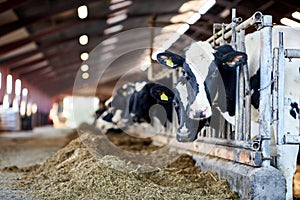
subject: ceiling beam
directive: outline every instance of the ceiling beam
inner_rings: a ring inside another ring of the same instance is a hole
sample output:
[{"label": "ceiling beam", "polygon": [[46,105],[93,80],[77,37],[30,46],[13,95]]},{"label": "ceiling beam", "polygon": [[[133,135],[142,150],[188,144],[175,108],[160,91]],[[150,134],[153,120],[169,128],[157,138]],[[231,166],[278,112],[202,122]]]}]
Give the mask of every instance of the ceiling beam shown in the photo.
[{"label": "ceiling beam", "polygon": [[10,68],[10,71],[18,74],[22,72],[23,71],[34,70],[35,68],[34,64],[35,65],[36,65],[42,62],[48,61],[49,60],[60,55],[62,55],[72,52],[70,51],[75,51],[78,49],[68,49],[66,50],[60,51],[56,51],[56,52],[49,55],[47,55],[41,58],[38,58],[36,59],[21,65]]},{"label": "ceiling beam", "polygon": [[0,13],[2,13],[12,9],[30,1],[32,0],[8,0],[6,1],[5,1],[1,3],[0,4]]},{"label": "ceiling beam", "polygon": [[97,0],[86,0],[84,1],[67,1],[63,4],[64,5],[59,7],[57,6],[50,9],[45,10],[41,10],[41,13],[25,18],[23,18],[20,20],[8,23],[1,26],[0,33],[0,37],[11,32],[23,27],[25,27],[36,22],[48,19],[55,15],[65,12],[69,10],[77,9],[77,7],[85,3],[90,3],[95,1]]},{"label": "ceiling beam", "polygon": [[[45,73],[49,73],[51,71],[56,71],[60,72],[60,69],[63,69],[71,67],[77,66],[77,69],[79,69],[79,67],[82,62],[82,61],[77,59],[72,61],[61,63],[63,64],[57,65],[54,67],[48,64],[40,68],[30,71],[22,73],[19,74],[20,77],[29,78],[29,79],[33,78],[33,79],[43,75]],[[47,69],[49,70],[46,70]]]},{"label": "ceiling beam", "polygon": [[[106,13],[98,16],[90,17],[84,20],[74,19],[67,20],[60,24],[50,28],[41,32],[35,33],[26,38],[20,39],[0,46],[0,56],[10,53],[10,52],[19,48],[22,46],[35,42],[42,38],[47,37],[58,32],[63,32],[61,31],[67,30],[72,27],[78,25],[85,23],[85,24],[91,21],[94,21],[105,20],[107,17]],[[130,14],[128,18],[151,16],[154,13],[150,13],[146,13],[134,14]],[[159,13],[157,14],[161,16],[165,15],[169,15],[173,13],[178,13],[176,12],[162,12],[164,13]],[[102,32],[99,34],[103,35],[103,30],[99,30]],[[2,30],[2,26],[0,26],[0,30]]]},{"label": "ceiling beam", "polygon": [[[64,47],[67,43],[76,41],[77,44],[78,42],[78,35],[58,40],[53,40],[49,42],[45,43],[41,44],[43,45],[38,46],[38,50],[34,50],[27,52],[22,53],[17,55],[6,58],[4,60],[0,61],[2,65],[12,66],[12,65],[16,64],[20,61],[24,59],[34,55],[40,52],[47,51],[55,47],[56,48],[60,46],[60,47]],[[86,32],[89,36],[89,40],[91,40],[94,38],[98,38],[104,34],[100,33],[90,33]],[[87,48],[88,46],[89,45],[85,45],[84,48]],[[67,45],[66,48],[68,48]]]}]

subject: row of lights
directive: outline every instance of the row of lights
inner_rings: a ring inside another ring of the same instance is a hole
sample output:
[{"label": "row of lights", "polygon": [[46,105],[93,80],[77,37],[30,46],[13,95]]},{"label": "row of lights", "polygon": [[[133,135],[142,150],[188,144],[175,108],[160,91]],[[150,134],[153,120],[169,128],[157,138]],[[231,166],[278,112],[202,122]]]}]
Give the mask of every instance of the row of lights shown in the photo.
[{"label": "row of lights", "polygon": [[[15,82],[15,94],[12,103],[12,108],[15,112],[19,112],[21,116],[25,116],[25,115],[29,116],[37,112],[37,104],[29,102],[27,102],[28,93],[28,89],[26,88],[22,88],[22,83],[20,79],[16,79]],[[6,84],[5,93],[3,99],[3,109],[8,109],[10,108],[12,92],[13,84],[13,79],[11,74],[6,75]],[[2,74],[0,71],[0,90],[2,87]]]},{"label": "row of lights", "polygon": [[[77,10],[78,17],[83,20],[84,19],[88,17],[88,7],[85,5],[81,5],[83,6],[79,6]],[[87,64],[83,64],[81,67],[82,75],[81,75],[83,79],[88,79],[89,77],[89,72],[88,74],[89,66]],[[79,44],[83,46],[88,44],[89,40],[89,39],[88,35],[84,34],[80,36],[78,40],[79,42]],[[89,56],[90,55],[86,52],[82,52],[80,55],[80,59],[83,61],[84,61],[88,60]]]},{"label": "row of lights", "polygon": [[[280,22],[285,25],[292,27],[300,27],[300,23],[294,20],[293,20],[285,17],[281,19]],[[297,20],[300,20],[300,12],[296,11],[292,13],[292,17]]]},{"label": "row of lights", "polygon": [[[114,12],[113,13],[109,15],[107,21],[106,19],[106,23],[109,25],[116,24],[114,25],[104,30],[104,34],[108,35],[109,34],[115,33],[120,31],[123,29],[123,25],[119,24],[117,24],[126,19],[127,19],[128,15],[127,16],[128,11],[126,8],[132,4],[132,1],[128,0],[110,0],[109,10]],[[87,18],[88,14],[88,7],[85,5],[81,5],[83,6],[78,7],[77,11],[79,19],[83,19]],[[86,63],[80,66],[80,68],[82,73],[81,76],[84,80],[89,78],[89,67]],[[89,39],[88,35],[84,34],[79,37],[79,44],[84,46],[84,45],[88,44]],[[89,56],[88,52],[84,52],[80,54],[80,58],[83,62],[84,61],[88,60]],[[103,49],[104,53],[112,50],[116,47],[113,45],[107,44],[107,48]],[[110,39],[104,41],[103,44],[106,42],[110,42]],[[117,41],[113,41],[114,44]],[[107,55],[108,56],[110,56],[108,52]],[[105,57],[105,55],[102,56]]]},{"label": "row of lights", "polygon": [[128,0],[110,0],[110,3],[109,10],[113,12],[113,13],[109,15],[107,20],[106,21],[107,24],[110,25],[114,24],[114,25],[104,30],[104,34],[107,35],[121,31],[124,28],[122,24],[117,24],[127,19],[128,17],[127,12],[128,14],[128,10],[127,7],[131,5],[132,5],[132,1]]},{"label": "row of lights", "polygon": [[[205,14],[206,12],[216,4],[216,0],[190,0],[192,1],[185,2],[179,9],[180,14],[179,14],[175,16],[170,19],[170,22],[174,24],[167,26],[165,26],[162,30],[162,32],[166,31],[164,32],[176,31],[176,33],[169,37],[169,39],[165,42],[162,45],[157,51],[153,52],[152,57],[153,60],[156,60],[156,55],[160,52],[164,51],[172,46],[180,37],[182,35],[189,29],[191,25],[197,22],[201,17],[201,15]],[[143,70],[147,70],[146,69],[147,64],[143,64],[142,63],[143,69]],[[146,61],[146,63],[149,63],[149,61]]]}]

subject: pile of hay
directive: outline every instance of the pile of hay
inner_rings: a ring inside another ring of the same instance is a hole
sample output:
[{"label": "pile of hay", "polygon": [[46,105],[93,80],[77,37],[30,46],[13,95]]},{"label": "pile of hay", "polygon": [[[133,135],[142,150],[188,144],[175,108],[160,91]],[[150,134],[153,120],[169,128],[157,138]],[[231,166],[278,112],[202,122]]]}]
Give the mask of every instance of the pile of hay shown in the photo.
[{"label": "pile of hay", "polygon": [[[210,172],[201,173],[199,167],[195,167],[192,158],[187,155],[182,155],[174,162],[165,168],[145,173],[140,173],[129,163],[116,156],[108,155],[98,159],[92,156],[90,152],[83,143],[81,138],[96,140],[101,140],[101,136],[87,134],[83,137],[74,140],[47,160],[41,166],[29,168],[31,170],[23,170],[24,174],[22,178],[18,179],[15,183],[18,188],[39,199],[239,199],[236,193],[231,191],[225,179],[218,179],[217,174]],[[144,139],[134,138],[127,135],[112,135],[108,134],[108,136],[113,143],[120,146],[120,148],[135,151],[147,151],[147,149],[153,150],[159,148],[152,144],[150,139]],[[129,170],[116,170],[121,168]],[[108,164],[112,166],[108,168]]]}]

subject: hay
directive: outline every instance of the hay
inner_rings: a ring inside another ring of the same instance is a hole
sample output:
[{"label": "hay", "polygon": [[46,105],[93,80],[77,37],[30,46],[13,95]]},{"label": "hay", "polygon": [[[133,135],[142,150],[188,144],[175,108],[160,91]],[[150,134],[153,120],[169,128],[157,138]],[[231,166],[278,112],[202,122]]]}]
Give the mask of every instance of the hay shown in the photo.
[{"label": "hay", "polygon": [[[60,150],[41,165],[37,167],[27,168],[24,173],[23,177],[17,180],[14,184],[19,188],[24,190],[29,194],[39,199],[239,199],[236,193],[231,191],[225,179],[219,180],[216,173],[208,172],[199,173],[199,167],[195,167],[192,158],[187,155],[182,155],[173,163],[162,169],[157,168],[146,173],[140,173],[136,166],[119,157],[112,155],[108,155],[104,156],[100,159],[96,159],[90,152],[79,138],[69,142],[67,146]],[[108,136],[112,142],[121,148],[136,152],[141,151],[157,150],[159,147],[154,146],[149,139],[144,139],[134,138],[127,135],[109,135]],[[97,136],[88,134],[81,138],[85,139],[100,140],[102,136]],[[128,169],[121,171],[116,169]]]}]

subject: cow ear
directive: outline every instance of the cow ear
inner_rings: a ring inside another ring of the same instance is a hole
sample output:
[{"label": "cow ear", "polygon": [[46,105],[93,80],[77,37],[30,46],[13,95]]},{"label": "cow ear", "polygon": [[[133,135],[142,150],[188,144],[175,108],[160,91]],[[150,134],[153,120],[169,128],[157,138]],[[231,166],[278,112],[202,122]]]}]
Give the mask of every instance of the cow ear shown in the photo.
[{"label": "cow ear", "polygon": [[169,52],[165,52],[157,54],[157,58],[158,62],[164,66],[168,67],[169,68],[174,69],[183,66],[184,60],[184,58],[176,54]]},{"label": "cow ear", "polygon": [[150,91],[151,96],[156,99],[160,102],[165,103],[172,102],[174,98],[174,93],[168,88],[164,86],[160,85],[155,85],[157,86],[153,86]]}]

